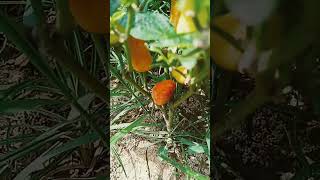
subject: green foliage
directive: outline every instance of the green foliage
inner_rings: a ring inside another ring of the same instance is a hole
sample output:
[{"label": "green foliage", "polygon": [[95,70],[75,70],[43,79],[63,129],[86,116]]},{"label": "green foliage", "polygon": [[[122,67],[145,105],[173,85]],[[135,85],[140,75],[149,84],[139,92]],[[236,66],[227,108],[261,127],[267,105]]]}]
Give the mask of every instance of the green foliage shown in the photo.
[{"label": "green foliage", "polygon": [[135,15],[134,24],[131,28],[130,35],[138,39],[147,40],[145,41],[154,40],[158,40],[165,39],[169,37],[173,36],[176,34],[173,27],[169,22],[168,18],[162,14],[158,13],[150,12],[146,12],[144,13],[136,13]]}]

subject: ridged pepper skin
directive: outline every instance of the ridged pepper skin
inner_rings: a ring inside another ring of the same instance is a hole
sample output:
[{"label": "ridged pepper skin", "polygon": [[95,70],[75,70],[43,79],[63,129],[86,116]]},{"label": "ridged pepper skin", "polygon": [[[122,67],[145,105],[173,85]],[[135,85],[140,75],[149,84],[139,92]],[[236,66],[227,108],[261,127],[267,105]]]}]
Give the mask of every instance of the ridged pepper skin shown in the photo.
[{"label": "ridged pepper skin", "polygon": [[174,77],[178,83],[182,84],[186,84],[186,80],[187,70],[184,66],[179,66],[175,68],[174,68],[171,73],[172,77]]},{"label": "ridged pepper skin", "polygon": [[152,97],[155,104],[161,106],[159,105],[164,105],[168,103],[172,98],[174,94],[175,88],[176,90],[176,85],[174,81],[172,80],[164,80],[162,81],[157,83],[152,89]]},{"label": "ridged pepper skin", "polygon": [[152,57],[148,49],[145,45],[145,42],[142,40],[140,40],[130,36],[128,39],[128,43],[130,54],[132,66],[135,71],[140,72],[145,72],[150,70],[151,68],[152,61]]}]

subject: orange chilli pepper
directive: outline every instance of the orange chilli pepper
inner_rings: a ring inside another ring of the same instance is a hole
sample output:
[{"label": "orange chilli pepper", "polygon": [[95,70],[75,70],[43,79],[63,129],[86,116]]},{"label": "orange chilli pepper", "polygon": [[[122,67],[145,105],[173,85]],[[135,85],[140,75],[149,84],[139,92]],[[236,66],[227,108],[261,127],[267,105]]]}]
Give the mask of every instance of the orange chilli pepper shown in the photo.
[{"label": "orange chilli pepper", "polygon": [[150,70],[151,68],[152,61],[152,57],[149,51],[145,45],[145,43],[143,40],[135,39],[135,38],[130,36],[128,39],[128,43],[131,59],[132,66],[135,71],[140,72],[145,72]]},{"label": "orange chilli pepper", "polygon": [[169,102],[173,96],[176,86],[175,82],[172,80],[164,80],[162,81],[157,83],[152,89],[152,96],[153,100],[156,105],[163,105]]},{"label": "orange chilli pepper", "polygon": [[89,32],[96,33],[100,33],[105,34],[109,32],[108,28],[107,23],[109,19],[109,1],[105,0],[69,0],[69,4],[70,10],[77,23],[85,30]]}]

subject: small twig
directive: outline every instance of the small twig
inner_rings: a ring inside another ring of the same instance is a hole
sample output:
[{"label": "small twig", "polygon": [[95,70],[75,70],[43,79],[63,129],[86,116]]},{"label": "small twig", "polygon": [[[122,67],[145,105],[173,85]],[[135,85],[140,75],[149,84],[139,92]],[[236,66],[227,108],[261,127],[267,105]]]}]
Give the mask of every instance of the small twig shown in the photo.
[{"label": "small twig", "polygon": [[148,176],[150,180],[151,178],[151,174],[149,165],[148,160],[148,152],[147,154],[148,149],[147,147],[145,155],[148,172]]},{"label": "small twig", "polygon": [[174,117],[173,111],[172,107],[169,106],[168,115],[168,120],[167,129],[169,134],[169,138],[170,137],[172,133],[172,129]]},{"label": "small twig", "polygon": [[3,38],[4,36],[4,40],[1,48],[0,49],[0,55],[5,48],[6,48],[7,42],[7,38],[4,34]]}]

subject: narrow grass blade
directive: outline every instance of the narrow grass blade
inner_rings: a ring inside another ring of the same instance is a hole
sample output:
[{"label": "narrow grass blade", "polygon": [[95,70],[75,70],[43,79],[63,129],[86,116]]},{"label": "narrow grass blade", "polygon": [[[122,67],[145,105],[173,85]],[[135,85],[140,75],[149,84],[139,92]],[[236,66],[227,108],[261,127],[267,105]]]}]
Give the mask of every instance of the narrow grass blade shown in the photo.
[{"label": "narrow grass blade", "polygon": [[45,132],[37,137],[32,141],[24,146],[16,150],[10,152],[1,156],[0,157],[0,166],[7,163],[8,160],[14,160],[18,158],[22,157],[27,154],[31,152],[33,152],[42,147],[47,143],[51,141],[53,141],[58,139],[63,135],[65,135],[69,132],[59,132],[60,128],[61,128],[73,122],[71,121],[66,121],[68,122],[63,122],[53,127],[49,130]]},{"label": "narrow grass blade", "polygon": [[52,150],[47,153],[47,155],[49,155],[53,157],[62,153],[70,150],[84,144],[89,144],[89,143],[97,141],[100,137],[96,132],[90,132],[86,134],[70,141],[66,143],[65,143],[57,148]]},{"label": "narrow grass blade", "polygon": [[111,137],[110,144],[112,146],[116,144],[117,142],[118,141],[125,136],[131,132],[134,128],[139,126],[143,121],[146,117],[147,116],[142,116],[140,117],[125,128],[121,130],[113,136]]},{"label": "narrow grass blade", "polygon": [[181,144],[188,145],[188,153],[191,154],[200,153],[204,153],[208,156],[209,156],[209,152],[207,146],[203,144],[202,144],[192,141],[189,140],[184,138],[178,138],[178,140]]},{"label": "narrow grass blade", "polygon": [[23,99],[19,100],[5,101],[0,101],[0,113],[14,113],[26,111],[29,111],[37,109],[43,106],[50,105],[55,105],[60,104],[65,102],[61,101],[53,100],[37,99]]},{"label": "narrow grass blade", "polygon": [[175,160],[168,157],[168,150],[163,146],[159,148],[158,154],[160,158],[161,158],[172,165],[173,166],[178,169],[182,172],[188,175],[197,180],[207,180],[211,179],[207,176],[206,176],[194,171],[189,167],[179,163]]},{"label": "narrow grass blade", "polygon": [[8,145],[13,144],[19,142],[24,142],[29,141],[35,138],[36,136],[36,134],[31,134],[29,135],[25,135],[17,136],[12,138],[8,138],[3,140],[0,140],[0,146],[4,145]]},{"label": "narrow grass blade", "polygon": [[120,155],[114,147],[111,147],[112,152],[116,158],[118,162],[119,162],[122,169],[126,177],[128,177],[126,172],[124,166],[120,157]]},{"label": "narrow grass blade", "polygon": [[31,174],[34,172],[42,169],[45,168],[45,162],[52,158],[52,155],[47,155],[46,152],[56,147],[59,143],[60,142],[57,142],[51,146],[47,151],[43,153],[34,160],[20,172],[17,175],[13,180],[27,180],[31,179]]},{"label": "narrow grass blade", "polygon": [[[77,102],[81,105],[84,110],[88,110],[88,108],[90,104],[94,99],[95,95],[90,93],[88,94],[87,94],[79,98]],[[67,119],[70,120],[75,118],[81,115],[80,114],[80,113],[73,105],[70,111]]]}]

